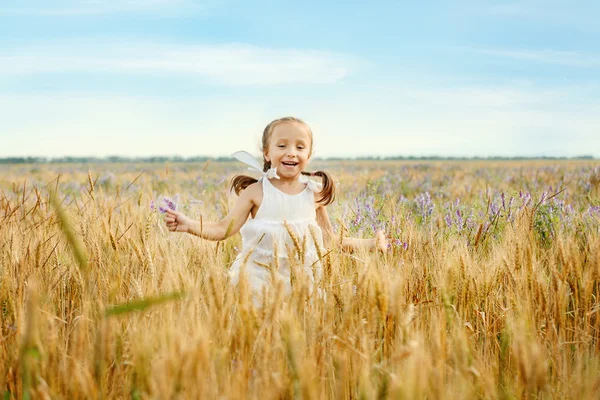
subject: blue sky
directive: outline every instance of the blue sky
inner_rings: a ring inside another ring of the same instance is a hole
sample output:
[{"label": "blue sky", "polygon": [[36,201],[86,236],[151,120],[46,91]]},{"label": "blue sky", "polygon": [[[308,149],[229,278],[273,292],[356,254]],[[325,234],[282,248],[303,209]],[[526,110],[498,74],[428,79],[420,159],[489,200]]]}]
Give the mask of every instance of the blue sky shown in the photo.
[{"label": "blue sky", "polygon": [[292,2],[207,0],[2,0],[0,10],[0,156],[72,156],[227,155],[243,148],[257,154],[262,128],[275,117],[291,115],[305,119],[315,132],[315,154],[321,157],[379,155],[516,156],[600,156],[600,3],[593,1],[442,1],[422,3],[404,1]]}]

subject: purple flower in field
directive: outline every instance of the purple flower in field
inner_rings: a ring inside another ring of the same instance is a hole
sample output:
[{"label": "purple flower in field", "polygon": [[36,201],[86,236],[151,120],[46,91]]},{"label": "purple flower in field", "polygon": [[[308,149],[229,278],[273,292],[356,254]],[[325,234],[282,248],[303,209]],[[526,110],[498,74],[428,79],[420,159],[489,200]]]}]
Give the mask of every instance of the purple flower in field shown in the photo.
[{"label": "purple flower in field", "polygon": [[569,228],[573,227],[573,220],[575,212],[574,208],[569,204],[565,204],[564,201],[555,198],[554,200],[556,212],[559,220],[563,228]]},{"label": "purple flower in field", "polygon": [[588,210],[584,213],[584,218],[592,220],[596,222],[600,222],[600,206],[590,206]]},{"label": "purple flower in field", "polygon": [[463,219],[462,214],[460,210],[456,210],[456,217],[457,227],[459,232],[461,231],[464,225],[463,224]]},{"label": "purple flower in field", "polygon": [[419,212],[421,216],[423,221],[428,220],[431,216],[434,210],[435,206],[428,191],[419,195],[415,200],[416,205]]},{"label": "purple flower in field", "polygon": [[511,198],[508,205],[507,211],[506,218],[508,222],[513,222],[515,217],[514,213],[513,212],[512,206],[514,199],[512,196]]},{"label": "purple flower in field", "polygon": [[387,245],[388,250],[394,248],[402,248],[403,250],[407,250],[408,248],[408,243],[403,241],[399,239],[394,239],[392,242],[388,243],[388,247]]},{"label": "purple flower in field", "polygon": [[445,224],[446,222],[447,227],[451,227],[453,223],[452,218],[450,214],[446,214],[444,218]]},{"label": "purple flower in field", "polygon": [[352,233],[367,231],[368,232],[375,232],[379,230],[386,230],[388,225],[388,221],[385,221],[381,212],[381,208],[380,204],[375,196],[360,195],[354,199],[353,206],[346,207],[343,216],[350,214],[350,228]]},{"label": "purple flower in field", "polygon": [[519,196],[522,202],[521,208],[524,208],[528,206],[531,201],[531,195],[529,192],[525,193],[521,191],[519,192]]},{"label": "purple flower in field", "polygon": [[499,206],[492,202],[490,205],[490,209],[491,217],[492,218],[498,214],[500,210]]},{"label": "purple flower in field", "polygon": [[445,214],[444,219],[445,224],[449,228],[456,226],[456,230],[459,234],[465,227],[464,213],[467,212],[467,214],[472,213],[473,209],[462,207],[460,207],[461,202],[460,198],[456,198],[453,202],[449,202],[444,205]]}]

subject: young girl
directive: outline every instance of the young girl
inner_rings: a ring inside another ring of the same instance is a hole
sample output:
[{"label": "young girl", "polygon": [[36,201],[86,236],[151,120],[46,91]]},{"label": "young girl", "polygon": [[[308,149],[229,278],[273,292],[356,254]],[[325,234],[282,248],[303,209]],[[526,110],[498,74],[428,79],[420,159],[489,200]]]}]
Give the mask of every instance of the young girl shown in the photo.
[{"label": "young girl", "polygon": [[[326,206],[333,202],[335,195],[334,182],[328,173],[321,171],[310,173],[305,170],[312,154],[313,136],[310,127],[301,120],[293,117],[285,117],[271,122],[264,130],[262,138],[263,168],[249,153],[237,152],[232,156],[251,166],[250,170],[255,170],[263,175],[259,180],[246,176],[236,176],[232,182],[232,188],[239,196],[233,208],[225,218],[218,222],[209,222],[191,219],[179,212],[167,210],[165,218],[166,225],[170,231],[190,233],[209,240],[221,241],[239,232],[242,236],[243,248],[228,272],[233,284],[237,283],[244,272],[254,293],[258,294],[273,278],[282,280],[289,293],[293,280],[303,273],[312,283],[320,276],[320,258],[325,254],[324,243],[329,245],[334,235]],[[351,250],[361,248],[387,250],[387,241],[383,232],[378,232],[376,238],[368,239],[342,238],[342,247]],[[322,185],[306,177],[313,176],[322,178]]]}]

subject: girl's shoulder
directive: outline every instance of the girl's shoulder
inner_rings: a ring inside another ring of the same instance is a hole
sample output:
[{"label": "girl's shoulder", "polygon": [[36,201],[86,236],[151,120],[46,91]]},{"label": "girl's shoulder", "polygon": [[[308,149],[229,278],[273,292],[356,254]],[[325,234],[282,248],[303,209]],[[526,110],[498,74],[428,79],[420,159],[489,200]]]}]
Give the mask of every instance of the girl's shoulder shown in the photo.
[{"label": "girl's shoulder", "polygon": [[258,181],[249,185],[240,193],[240,197],[243,197],[250,200],[254,202],[262,200],[263,192],[262,185],[262,181]]},{"label": "girl's shoulder", "polygon": [[255,182],[254,182],[249,185],[248,185],[246,189],[253,190],[261,189],[262,191],[262,180],[260,179]]}]

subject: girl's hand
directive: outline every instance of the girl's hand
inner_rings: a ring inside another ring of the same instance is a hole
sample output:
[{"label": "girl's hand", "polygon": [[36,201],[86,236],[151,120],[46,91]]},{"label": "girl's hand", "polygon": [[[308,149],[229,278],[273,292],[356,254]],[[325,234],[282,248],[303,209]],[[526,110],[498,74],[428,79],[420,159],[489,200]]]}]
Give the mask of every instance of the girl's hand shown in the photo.
[{"label": "girl's hand", "polygon": [[168,229],[173,232],[189,232],[193,221],[182,213],[168,209],[165,215],[164,220]]}]

